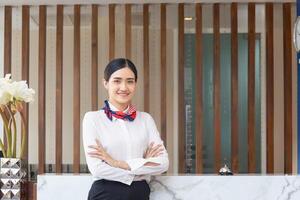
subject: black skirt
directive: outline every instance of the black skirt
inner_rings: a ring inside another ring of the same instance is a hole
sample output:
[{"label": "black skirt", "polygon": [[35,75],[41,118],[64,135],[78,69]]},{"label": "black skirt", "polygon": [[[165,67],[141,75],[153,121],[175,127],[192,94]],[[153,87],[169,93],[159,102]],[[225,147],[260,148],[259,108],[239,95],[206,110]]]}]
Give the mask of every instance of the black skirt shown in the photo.
[{"label": "black skirt", "polygon": [[88,196],[88,200],[149,200],[150,192],[150,188],[148,184],[145,180],[139,181],[133,181],[131,185],[127,185],[119,182],[100,179],[102,180],[98,180],[93,183]]}]

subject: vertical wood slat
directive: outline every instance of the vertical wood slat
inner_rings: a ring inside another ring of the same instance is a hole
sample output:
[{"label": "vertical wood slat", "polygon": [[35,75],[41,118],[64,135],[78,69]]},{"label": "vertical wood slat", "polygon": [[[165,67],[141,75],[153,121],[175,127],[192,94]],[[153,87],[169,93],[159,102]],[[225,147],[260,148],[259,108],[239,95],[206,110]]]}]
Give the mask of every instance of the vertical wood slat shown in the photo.
[{"label": "vertical wood slat", "polygon": [[178,6],[178,84],[178,130],[179,160],[179,173],[185,173],[185,165],[186,161],[185,154],[185,145],[186,147],[185,138],[185,113],[184,92],[184,5],[185,4],[181,3]]},{"label": "vertical wood slat", "polygon": [[126,58],[131,59],[131,4],[126,4],[125,7],[125,54]]},{"label": "vertical wood slat", "polygon": [[291,27],[291,3],[283,3],[283,36],[284,58],[284,173],[292,174],[292,116],[293,111],[292,108],[292,50]]},{"label": "vertical wood slat", "polygon": [[238,155],[239,155],[238,151],[239,131],[238,104],[238,24],[237,7],[237,3],[232,3],[231,6],[231,128],[231,162],[232,170],[235,174],[236,173],[238,172],[239,164]]},{"label": "vertical wood slat", "polygon": [[195,51],[196,59],[196,70],[194,78],[195,78],[196,83],[195,90],[197,91],[195,95],[196,107],[196,119],[195,117],[196,125],[195,129],[196,147],[196,173],[203,173],[203,155],[202,151],[203,145],[203,139],[202,141],[203,135],[203,114],[202,116],[203,110],[203,101],[202,96],[203,92],[202,88],[203,86],[202,81],[203,83],[203,73],[202,75],[203,67],[202,61],[203,57],[202,46],[203,46],[202,41],[202,5],[198,2],[195,7],[196,19],[196,52]]},{"label": "vertical wood slat", "polygon": [[114,58],[115,54],[115,5],[113,4],[109,4],[109,61],[110,61]]},{"label": "vertical wood slat", "polygon": [[10,6],[5,6],[4,11],[5,12],[4,15],[4,75],[10,73],[11,73],[11,57],[12,51],[11,53],[12,47],[12,7]]},{"label": "vertical wood slat", "polygon": [[[27,6],[22,6],[22,80],[26,80],[29,85],[29,42],[30,26],[29,22],[30,16],[30,10],[29,6],[25,5]],[[26,131],[26,138],[23,156],[24,160],[25,165],[27,161],[28,163],[28,144],[29,136],[28,129],[29,113],[28,104],[24,104],[23,107],[22,113],[25,120],[24,127]],[[23,134],[22,137],[23,139]]]},{"label": "vertical wood slat", "polygon": [[[12,7],[10,6],[5,6],[4,13],[4,54],[4,75],[9,74],[11,74],[11,64],[12,46]],[[7,145],[7,141],[6,134],[4,134],[3,138],[5,148]]]},{"label": "vertical wood slat", "polygon": [[38,91],[39,91],[38,100],[39,109],[38,116],[38,132],[39,130],[38,137],[38,156],[39,160],[38,165],[38,173],[41,174],[45,173],[45,155],[46,147],[45,149],[46,139],[46,14],[47,10],[46,6],[39,6],[39,50],[38,61],[39,65],[38,72],[39,76],[38,77],[38,84],[39,82]]},{"label": "vertical wood slat", "polygon": [[265,6],[266,12],[266,76],[267,100],[267,135],[267,173],[274,173],[274,49],[273,51],[274,46],[273,35],[274,35],[273,26],[273,3],[266,3],[266,8]]},{"label": "vertical wood slat", "polygon": [[[22,8],[22,63],[21,61],[22,74],[21,76],[22,80],[26,80],[29,86],[29,53],[30,25],[30,7],[27,5],[23,5]],[[22,117],[24,120],[24,124],[22,124],[22,129],[25,130],[25,137],[23,134],[21,137],[24,143],[22,143],[22,147],[24,147],[23,155],[20,155],[26,172],[28,171],[28,143],[29,139],[30,139],[28,130],[29,112],[29,108],[28,104],[24,103],[23,104],[23,109],[21,112]],[[28,194],[27,191],[24,195],[24,199],[28,199]],[[28,191],[28,184],[25,185],[25,190]]]},{"label": "vertical wood slat", "polygon": [[92,90],[91,88],[92,98],[92,110],[98,110],[98,5],[92,5],[92,28],[91,26],[92,32],[92,71],[92,77],[91,84]]},{"label": "vertical wood slat", "polygon": [[248,6],[248,172],[253,174],[256,170],[255,151],[255,95],[255,3],[249,3]]},{"label": "vertical wood slat", "polygon": [[149,102],[150,94],[149,81],[150,77],[149,72],[150,72],[149,67],[149,6],[148,4],[144,4],[143,7],[143,49],[143,55],[144,73],[144,108],[145,112],[149,112]]},{"label": "vertical wood slat", "polygon": [[73,138],[73,172],[75,173],[79,173],[80,171],[80,5],[75,5],[74,8],[74,56],[73,87],[73,129],[74,133]]},{"label": "vertical wood slat", "polygon": [[56,142],[55,147],[56,145],[56,173],[61,173],[62,171],[62,122],[63,100],[63,16],[64,18],[63,9],[64,9],[63,5],[57,5],[57,11],[56,32],[56,139],[55,137]]},{"label": "vertical wood slat", "polygon": [[214,49],[214,60],[213,72],[214,94],[214,126],[215,146],[214,151],[215,157],[215,172],[219,172],[218,171],[221,166],[221,112],[220,107],[221,109],[220,84],[220,51],[220,12],[219,5],[220,4],[216,3],[213,6],[213,27]]},{"label": "vertical wood slat", "polygon": [[161,102],[161,137],[164,142],[165,146],[167,144],[166,135],[167,119],[167,105],[166,84],[167,80],[166,71],[166,25],[166,4],[161,4],[161,8],[160,31],[160,44],[161,50],[160,48],[161,54]]}]

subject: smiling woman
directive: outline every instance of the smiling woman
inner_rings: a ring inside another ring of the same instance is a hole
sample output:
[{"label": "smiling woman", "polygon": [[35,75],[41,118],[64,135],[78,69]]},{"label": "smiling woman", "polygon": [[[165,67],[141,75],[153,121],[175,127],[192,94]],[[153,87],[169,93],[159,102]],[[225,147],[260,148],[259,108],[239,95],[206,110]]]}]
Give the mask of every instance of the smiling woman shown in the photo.
[{"label": "smiling woman", "polygon": [[87,112],[83,120],[83,141],[86,159],[89,169],[94,178],[94,182],[90,190],[88,200],[110,200],[119,199],[124,200],[135,199],[144,200],[149,199],[150,191],[148,184],[150,180],[150,175],[160,174],[167,171],[169,164],[168,155],[156,127],[154,120],[148,113],[137,111],[131,102],[135,92],[137,81],[137,71],[135,66],[130,60],[123,58],[118,58],[110,62],[105,69],[103,82],[104,86],[108,92],[108,99],[104,103],[104,108],[98,111],[92,112]]}]

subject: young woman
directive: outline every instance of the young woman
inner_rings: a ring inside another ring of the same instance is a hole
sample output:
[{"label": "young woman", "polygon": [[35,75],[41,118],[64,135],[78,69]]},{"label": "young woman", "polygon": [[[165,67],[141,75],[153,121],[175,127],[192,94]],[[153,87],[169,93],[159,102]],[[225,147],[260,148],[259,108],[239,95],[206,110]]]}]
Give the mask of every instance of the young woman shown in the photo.
[{"label": "young woman", "polygon": [[108,92],[108,99],[104,103],[104,107],[98,111],[86,113],[83,120],[83,141],[86,159],[90,171],[94,178],[94,182],[89,192],[88,200],[148,200],[150,195],[150,189],[148,183],[150,180],[150,175],[160,174],[167,171],[169,164],[168,155],[158,132],[153,118],[147,113],[138,111],[130,104],[135,92],[137,81],[137,71],[135,66],[129,59],[120,58],[111,61],[107,66],[104,72],[104,78],[103,82],[104,86]]}]

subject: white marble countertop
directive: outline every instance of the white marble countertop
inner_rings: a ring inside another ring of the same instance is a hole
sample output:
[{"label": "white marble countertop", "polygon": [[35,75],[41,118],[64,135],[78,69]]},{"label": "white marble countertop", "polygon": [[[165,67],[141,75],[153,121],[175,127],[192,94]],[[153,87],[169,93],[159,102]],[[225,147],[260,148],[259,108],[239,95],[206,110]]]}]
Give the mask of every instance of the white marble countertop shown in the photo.
[{"label": "white marble countertop", "polygon": [[[153,200],[233,200],[300,200],[300,176],[272,175],[260,175],[254,174],[252,175],[239,175],[229,176],[207,175],[191,175],[157,176],[153,177],[150,183],[151,191],[150,199]],[[53,174],[38,175],[37,194],[38,200],[86,200],[88,192],[93,181],[90,174],[80,174],[76,175],[72,174],[61,174],[59,175]]]}]

